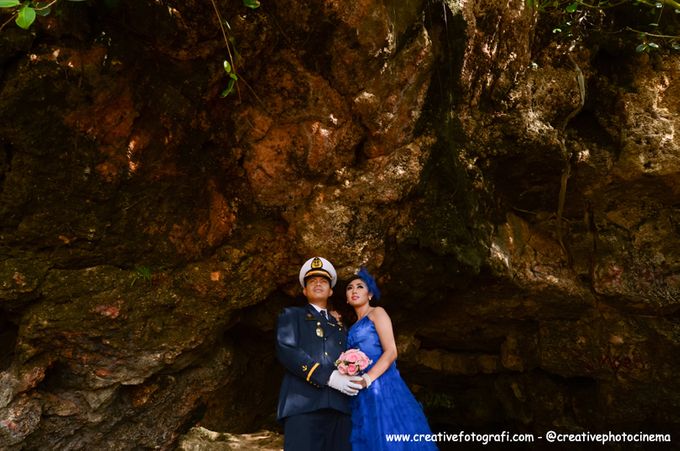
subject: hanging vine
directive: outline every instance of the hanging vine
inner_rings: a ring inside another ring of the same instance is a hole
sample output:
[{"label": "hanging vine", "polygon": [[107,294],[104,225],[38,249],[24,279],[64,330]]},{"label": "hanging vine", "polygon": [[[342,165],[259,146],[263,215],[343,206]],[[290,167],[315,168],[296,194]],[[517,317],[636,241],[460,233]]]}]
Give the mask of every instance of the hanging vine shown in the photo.
[{"label": "hanging vine", "polygon": [[671,51],[680,51],[680,2],[676,0],[593,0],[589,1],[577,0],[526,0],[526,5],[545,17],[553,23],[552,31],[557,39],[578,39],[590,32],[599,32],[605,34],[633,34],[638,43],[634,49],[638,52],[648,52],[665,48]]}]

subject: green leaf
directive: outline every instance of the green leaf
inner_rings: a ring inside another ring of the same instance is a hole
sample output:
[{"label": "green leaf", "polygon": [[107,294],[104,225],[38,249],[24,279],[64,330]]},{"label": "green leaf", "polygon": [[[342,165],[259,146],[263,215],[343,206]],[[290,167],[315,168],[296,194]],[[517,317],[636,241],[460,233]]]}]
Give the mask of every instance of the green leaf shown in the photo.
[{"label": "green leaf", "polygon": [[649,42],[648,45],[648,47],[656,49],[660,48],[659,47],[659,45],[653,42]]},{"label": "green leaf", "polygon": [[17,0],[0,0],[0,8],[9,8],[17,6],[21,5],[19,4],[21,3]]},{"label": "green leaf", "polygon": [[234,73],[230,73],[229,75],[231,79],[236,80],[238,80],[238,76]]},{"label": "green leaf", "polygon": [[136,274],[138,276],[146,280],[151,280],[152,274],[152,272],[150,268],[146,266],[139,266],[135,268]]},{"label": "green leaf", "polygon": [[644,52],[647,48],[647,44],[645,43],[641,43],[643,44],[639,44],[636,48],[636,52],[640,53]]},{"label": "green leaf", "polygon": [[224,60],[223,64],[225,72],[228,74],[232,72],[231,66],[229,62],[226,60]]},{"label": "green leaf", "polygon": [[226,88],[221,94],[220,96],[223,98],[227,97],[233,90],[233,89],[235,85],[235,81],[234,79],[230,79]]},{"label": "green leaf", "polygon": [[565,8],[565,11],[568,13],[572,13],[576,12],[578,7],[578,2],[577,4],[576,2],[569,5]]},{"label": "green leaf", "polygon": [[15,21],[18,26],[24,29],[28,29],[33,22],[34,22],[36,17],[36,13],[34,9],[28,6],[24,5],[19,11],[17,17]]},{"label": "green leaf", "polygon": [[134,277],[129,287],[133,287],[137,281],[137,280],[142,279],[148,282],[152,282],[152,272],[150,268],[146,266],[139,266],[135,268]]},{"label": "green leaf", "polygon": [[50,14],[52,8],[51,7],[47,7],[47,8],[35,10],[37,15],[42,16],[46,16]]},{"label": "green leaf", "polygon": [[256,9],[260,7],[260,3],[259,0],[243,0],[243,2],[244,6],[245,6],[252,9]]}]

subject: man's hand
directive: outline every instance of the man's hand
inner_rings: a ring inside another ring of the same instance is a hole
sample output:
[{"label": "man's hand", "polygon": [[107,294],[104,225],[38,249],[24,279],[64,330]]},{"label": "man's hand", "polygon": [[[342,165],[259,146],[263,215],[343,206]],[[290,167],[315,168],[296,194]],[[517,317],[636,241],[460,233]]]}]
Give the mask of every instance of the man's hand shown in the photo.
[{"label": "man's hand", "polygon": [[351,376],[343,375],[336,369],[331,375],[327,385],[345,394],[351,396],[355,396],[362,387],[360,384],[363,378],[356,376]]}]

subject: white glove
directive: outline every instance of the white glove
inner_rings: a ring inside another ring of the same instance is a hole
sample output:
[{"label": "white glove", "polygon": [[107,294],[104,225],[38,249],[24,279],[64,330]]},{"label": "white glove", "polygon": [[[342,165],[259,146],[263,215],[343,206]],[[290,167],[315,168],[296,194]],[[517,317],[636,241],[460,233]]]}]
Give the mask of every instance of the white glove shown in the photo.
[{"label": "white glove", "polygon": [[371,386],[373,379],[366,373],[362,375],[362,377],[366,383],[366,388],[370,387],[370,384]]},{"label": "white glove", "polygon": [[330,377],[327,385],[347,395],[351,396],[355,396],[362,387],[357,381],[361,381],[361,377],[344,375],[339,372],[338,370],[334,370]]}]

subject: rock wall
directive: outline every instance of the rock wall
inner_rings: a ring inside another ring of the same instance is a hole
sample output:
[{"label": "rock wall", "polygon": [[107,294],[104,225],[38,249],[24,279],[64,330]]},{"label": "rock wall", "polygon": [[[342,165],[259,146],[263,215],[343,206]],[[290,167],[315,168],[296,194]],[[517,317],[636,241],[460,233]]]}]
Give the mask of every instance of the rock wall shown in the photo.
[{"label": "rock wall", "polygon": [[[398,336],[400,368],[427,412],[434,429],[565,431],[621,429],[672,431],[680,421],[679,362],[673,358],[680,348],[678,220],[679,109],[678,55],[635,54],[626,43],[584,40],[573,48],[546,39],[536,15],[519,0],[502,5],[492,0],[428,2],[419,0],[271,1],[252,11],[235,2],[216,1],[237,55],[238,91],[224,99],[226,47],[211,2],[119,0],[93,4],[62,2],[56,14],[40,18],[29,33],[7,25],[0,37],[0,448],[173,448],[181,434],[199,421],[213,430],[240,432],[277,428],[273,418],[281,371],[273,354],[273,328],[280,307],[302,302],[296,280],[300,264],[311,255],[327,256],[345,278],[363,264],[377,275]],[[334,301],[343,304],[342,287]]]}]

